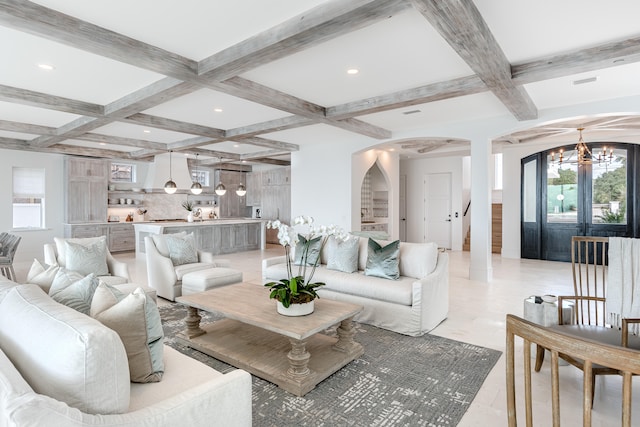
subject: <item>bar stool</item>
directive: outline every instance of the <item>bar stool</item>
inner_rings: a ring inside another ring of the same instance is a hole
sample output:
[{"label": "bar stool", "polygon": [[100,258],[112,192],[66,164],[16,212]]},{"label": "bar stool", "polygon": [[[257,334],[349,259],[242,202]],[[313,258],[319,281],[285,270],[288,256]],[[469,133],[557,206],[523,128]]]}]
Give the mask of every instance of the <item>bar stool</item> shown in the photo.
[{"label": "bar stool", "polygon": [[16,275],[13,266],[13,260],[19,244],[21,237],[13,234],[2,232],[4,233],[0,233],[0,272],[10,280],[17,281]]}]

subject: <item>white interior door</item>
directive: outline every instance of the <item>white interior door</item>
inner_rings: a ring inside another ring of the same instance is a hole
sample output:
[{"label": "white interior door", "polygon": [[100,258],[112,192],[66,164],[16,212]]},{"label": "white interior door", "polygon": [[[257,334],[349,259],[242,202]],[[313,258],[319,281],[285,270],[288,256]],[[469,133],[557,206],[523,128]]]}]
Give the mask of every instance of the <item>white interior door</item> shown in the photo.
[{"label": "white interior door", "polygon": [[406,185],[406,175],[400,175],[399,196],[399,220],[400,218],[399,227],[399,239],[402,241],[406,241]]},{"label": "white interior door", "polygon": [[425,175],[424,188],[425,235],[424,242],[435,242],[440,247],[450,249],[451,245],[452,224],[451,217],[451,173],[435,173]]}]

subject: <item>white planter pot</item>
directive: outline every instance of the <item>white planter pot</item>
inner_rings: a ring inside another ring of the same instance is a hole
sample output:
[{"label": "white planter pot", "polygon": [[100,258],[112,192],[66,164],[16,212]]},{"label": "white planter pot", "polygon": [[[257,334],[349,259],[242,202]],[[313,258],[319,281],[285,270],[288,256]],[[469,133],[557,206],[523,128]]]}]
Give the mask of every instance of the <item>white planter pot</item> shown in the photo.
[{"label": "white planter pot", "polygon": [[192,212],[189,212],[188,216],[187,214],[187,221],[191,223],[192,222],[194,221],[194,217]]},{"label": "white planter pot", "polygon": [[280,301],[277,301],[277,312],[280,314],[293,317],[298,316],[302,316],[310,314],[314,311],[314,300],[310,301],[310,302],[302,304],[292,304],[287,308],[284,307]]}]

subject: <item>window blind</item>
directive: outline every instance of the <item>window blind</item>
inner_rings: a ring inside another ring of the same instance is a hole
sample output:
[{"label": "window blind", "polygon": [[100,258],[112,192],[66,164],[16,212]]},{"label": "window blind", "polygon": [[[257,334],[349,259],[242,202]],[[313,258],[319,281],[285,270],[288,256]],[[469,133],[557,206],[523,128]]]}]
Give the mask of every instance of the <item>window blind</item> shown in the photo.
[{"label": "window blind", "polygon": [[45,169],[13,167],[13,192],[14,198],[44,198],[45,194]]}]

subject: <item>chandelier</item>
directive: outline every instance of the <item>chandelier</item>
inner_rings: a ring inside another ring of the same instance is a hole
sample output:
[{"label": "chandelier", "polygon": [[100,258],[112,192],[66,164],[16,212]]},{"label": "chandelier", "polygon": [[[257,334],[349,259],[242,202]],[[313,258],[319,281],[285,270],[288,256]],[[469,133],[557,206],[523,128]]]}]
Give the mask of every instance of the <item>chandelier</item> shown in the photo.
[{"label": "chandelier", "polygon": [[603,146],[601,151],[593,154],[583,139],[582,132],[585,128],[576,128],[579,132],[579,139],[577,144],[567,157],[562,149],[559,150],[557,162],[555,152],[551,152],[551,162],[561,164],[565,163],[583,165],[590,165],[595,163],[600,164],[609,164],[613,159],[613,149],[609,149],[607,153],[607,147]]}]

